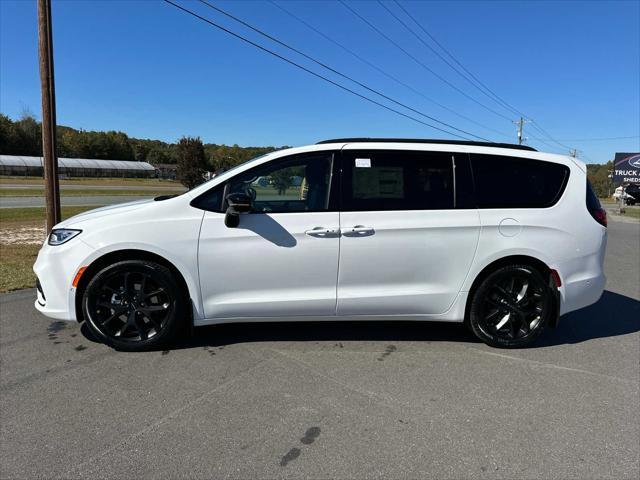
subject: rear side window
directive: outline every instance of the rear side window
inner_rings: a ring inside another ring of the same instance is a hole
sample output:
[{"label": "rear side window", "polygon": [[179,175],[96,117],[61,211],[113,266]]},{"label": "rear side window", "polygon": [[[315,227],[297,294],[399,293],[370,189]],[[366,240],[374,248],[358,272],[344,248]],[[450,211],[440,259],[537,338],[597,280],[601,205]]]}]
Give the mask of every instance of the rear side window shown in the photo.
[{"label": "rear side window", "polygon": [[593,211],[601,208],[601,204],[599,200],[592,187],[591,183],[587,179],[586,200],[586,204],[589,211]]},{"label": "rear side window", "polygon": [[569,168],[564,165],[543,161],[507,156],[471,154],[471,161],[478,208],[543,208],[553,206],[562,195],[569,176]]},{"label": "rear side window", "polygon": [[365,151],[345,150],[343,156],[342,210],[349,211],[418,210],[443,209],[454,209],[453,157],[451,153],[416,151],[389,151],[375,150]]}]

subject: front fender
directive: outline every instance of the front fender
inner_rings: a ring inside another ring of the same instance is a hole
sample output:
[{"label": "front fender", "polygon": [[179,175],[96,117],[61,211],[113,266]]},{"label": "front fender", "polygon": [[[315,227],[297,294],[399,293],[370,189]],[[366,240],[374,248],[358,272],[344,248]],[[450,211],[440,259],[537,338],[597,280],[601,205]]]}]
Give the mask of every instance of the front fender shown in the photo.
[{"label": "front fender", "polygon": [[194,319],[202,318],[202,302],[199,283],[197,260],[197,239],[193,239],[194,244],[193,251],[182,250],[178,249],[177,253],[173,253],[166,249],[160,246],[143,242],[123,242],[106,245],[93,250],[90,254],[85,257],[81,263],[77,266],[77,270],[83,267],[88,267],[103,257],[120,252],[125,252],[138,251],[148,253],[159,256],[172,265],[183,277],[187,287],[192,302]]}]

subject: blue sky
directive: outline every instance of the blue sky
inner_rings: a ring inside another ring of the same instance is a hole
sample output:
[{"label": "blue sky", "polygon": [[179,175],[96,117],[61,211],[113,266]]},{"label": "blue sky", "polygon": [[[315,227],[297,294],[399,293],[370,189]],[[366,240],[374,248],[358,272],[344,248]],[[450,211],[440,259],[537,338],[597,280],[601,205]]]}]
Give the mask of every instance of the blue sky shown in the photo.
[{"label": "blue sky", "polygon": [[[205,142],[247,145],[301,145],[332,137],[371,136],[440,138],[448,136],[361,100],[233,38],[163,2],[154,0],[88,1],[53,0],[53,11],[58,123],[88,130],[120,130],[136,137],[174,141],[183,135],[199,135]],[[561,143],[579,149],[585,162],[601,162],[611,159],[616,151],[640,151],[640,1],[474,1],[418,2],[401,0],[403,6],[474,75]],[[279,3],[320,30],[430,98],[477,123],[471,123],[398,84],[358,60],[299,23],[267,1],[212,1],[216,5],[362,82],[418,110],[464,130],[495,141],[515,141],[515,115],[479,92],[410,34],[376,2],[350,2],[351,6],[414,56],[470,96],[508,118],[496,115],[446,85],[363,23],[339,3],[330,1],[283,1]],[[26,108],[40,117],[36,0],[0,0],[0,111],[16,119]],[[375,96],[272,43],[197,2],[175,1],[368,96]],[[532,138],[544,136],[527,124],[525,131],[531,145],[546,151],[564,150],[547,138],[548,146]],[[637,138],[589,142],[581,139],[634,136]],[[393,2],[385,5],[402,16]],[[420,33],[407,17],[400,17]]]}]

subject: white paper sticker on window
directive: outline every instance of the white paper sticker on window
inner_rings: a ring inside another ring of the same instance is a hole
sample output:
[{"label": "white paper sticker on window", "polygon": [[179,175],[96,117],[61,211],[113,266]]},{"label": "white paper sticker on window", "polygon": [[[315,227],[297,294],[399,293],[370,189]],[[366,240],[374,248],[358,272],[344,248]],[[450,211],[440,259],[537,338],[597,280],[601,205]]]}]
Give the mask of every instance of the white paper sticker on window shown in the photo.
[{"label": "white paper sticker on window", "polygon": [[355,161],[355,167],[360,168],[370,168],[371,166],[371,159],[367,158],[356,158]]}]

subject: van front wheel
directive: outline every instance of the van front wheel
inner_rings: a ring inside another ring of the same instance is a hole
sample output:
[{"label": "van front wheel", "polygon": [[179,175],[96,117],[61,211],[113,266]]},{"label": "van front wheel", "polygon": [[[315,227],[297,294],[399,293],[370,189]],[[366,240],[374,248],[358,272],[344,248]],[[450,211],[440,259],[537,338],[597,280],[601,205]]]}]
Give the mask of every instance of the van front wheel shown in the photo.
[{"label": "van front wheel", "polygon": [[174,341],[183,321],[184,313],[184,295],[169,269],[154,262],[141,260],[127,260],[108,266],[97,273],[87,285],[82,304],[84,317],[90,330],[103,342],[119,350],[130,351],[139,351],[158,348]]},{"label": "van front wheel", "polygon": [[535,269],[527,265],[511,265],[500,268],[486,277],[475,291],[470,305],[469,326],[477,337],[490,346],[508,348],[518,348],[529,344],[539,337],[548,323],[553,311],[553,293],[542,275]]}]

